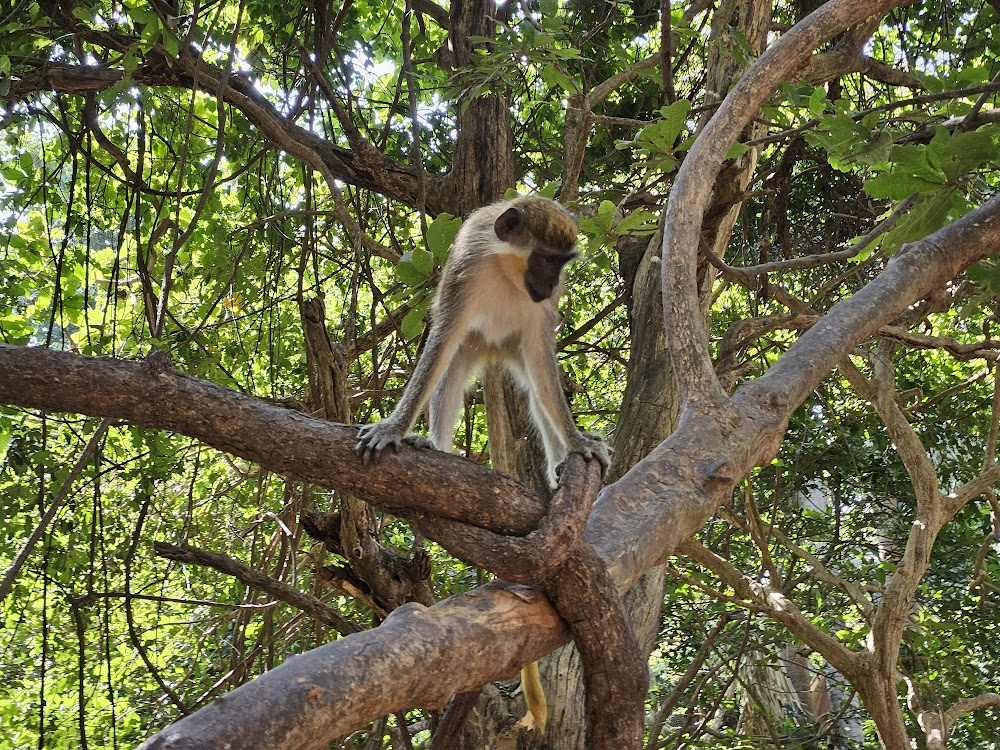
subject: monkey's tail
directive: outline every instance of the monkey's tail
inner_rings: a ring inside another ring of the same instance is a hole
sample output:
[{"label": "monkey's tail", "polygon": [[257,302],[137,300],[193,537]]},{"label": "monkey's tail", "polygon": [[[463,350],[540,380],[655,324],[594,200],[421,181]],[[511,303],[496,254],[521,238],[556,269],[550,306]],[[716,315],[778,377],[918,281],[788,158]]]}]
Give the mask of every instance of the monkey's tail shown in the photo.
[{"label": "monkey's tail", "polygon": [[523,668],[521,672],[521,686],[527,704],[528,712],[533,721],[533,726],[540,732],[544,731],[547,720],[547,703],[539,675],[538,662],[533,662]]}]

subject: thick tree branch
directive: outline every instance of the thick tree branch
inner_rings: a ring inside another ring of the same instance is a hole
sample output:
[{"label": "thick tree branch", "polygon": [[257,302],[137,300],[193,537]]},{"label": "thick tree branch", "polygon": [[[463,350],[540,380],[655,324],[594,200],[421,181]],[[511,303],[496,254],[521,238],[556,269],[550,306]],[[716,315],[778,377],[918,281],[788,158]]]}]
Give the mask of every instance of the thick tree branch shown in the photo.
[{"label": "thick tree branch", "polygon": [[[523,534],[533,529],[545,510],[541,499],[507,476],[441,451],[420,450],[420,461],[407,460],[418,450],[407,446],[383,456],[378,468],[364,466],[352,451],[358,429],[306,416],[179,373],[167,364],[165,355],[152,356],[143,364],[103,358],[90,358],[38,348],[19,348],[0,344],[0,402],[27,407],[113,417],[140,425],[180,432],[289,476],[354,494],[402,517],[415,510],[474,524],[502,533]],[[440,486],[449,486],[449,493],[441,493]]]},{"label": "thick tree branch", "polygon": [[995,710],[1000,710],[1000,693],[985,693],[977,696],[969,697],[960,699],[945,712],[945,721],[948,728],[950,729],[958,719],[967,714],[986,708],[992,708]]},{"label": "thick tree branch", "polygon": [[386,714],[414,707],[443,708],[454,693],[474,691],[491,680],[513,678],[524,664],[540,658],[569,638],[569,632],[542,592],[515,585],[492,584],[429,607],[411,603],[393,611],[382,625],[289,658],[264,676],[243,685],[156,735],[140,747],[150,750],[185,750],[217,748],[320,748]]},{"label": "thick tree branch", "polygon": [[[954,225],[909,248],[869,287],[837,307],[785,354],[766,377],[742,387],[731,401],[706,399],[706,409],[686,411],[677,432],[598,497],[585,536],[597,548],[619,590],[630,587],[642,572],[663,559],[707,520],[741,477],[778,450],[786,418],[850,349],[908,305],[996,247],[1000,236],[996,199]],[[232,745],[284,741],[290,747],[318,747],[382,714],[416,705],[442,705],[453,692],[472,690],[490,680],[509,675],[566,640],[568,634],[544,596],[525,588],[490,586],[429,608],[405,607],[392,614],[381,628],[352,636],[293,659],[180,723],[188,727],[223,727]],[[362,468],[350,451],[354,430],[295,415],[223,389],[200,393],[196,382],[155,365],[88,360],[83,376],[68,364],[86,360],[68,354],[0,347],[0,401],[32,407],[106,415],[188,433],[276,470],[328,485],[351,486],[384,507],[434,508],[444,516],[477,524],[466,501],[479,497],[478,523],[499,531],[530,532],[542,515],[541,504],[516,485],[455,457],[429,452],[420,453],[419,469],[408,467],[413,451],[387,456],[379,467]],[[665,292],[670,298],[696,250],[700,208],[684,219],[693,227],[673,228]],[[690,181],[712,182],[704,173],[717,169],[732,140],[707,130],[712,141],[691,164]],[[697,331],[672,344],[676,362],[698,362],[698,355],[682,353]],[[742,107],[751,118],[759,103],[744,91],[727,107]],[[672,330],[684,329],[683,302],[668,308]],[[789,51],[798,62],[813,48],[798,40]],[[448,488],[449,500],[430,498],[430,485]],[[160,734],[163,741],[178,737],[174,728]],[[845,2],[828,4],[843,15]],[[414,502],[399,498],[401,486]],[[825,38],[813,31],[809,44]],[[850,19],[836,16],[839,29]],[[781,56],[769,58],[780,69]],[[878,8],[898,5],[884,0]]]},{"label": "thick tree branch", "polygon": [[923,89],[923,85],[918,79],[906,72],[869,57],[863,53],[865,45],[877,27],[882,15],[881,12],[855,25],[839,39],[832,50],[813,56],[804,70],[800,75],[801,79],[813,85],[818,85],[852,72],[862,72],[874,79],[889,84]]}]

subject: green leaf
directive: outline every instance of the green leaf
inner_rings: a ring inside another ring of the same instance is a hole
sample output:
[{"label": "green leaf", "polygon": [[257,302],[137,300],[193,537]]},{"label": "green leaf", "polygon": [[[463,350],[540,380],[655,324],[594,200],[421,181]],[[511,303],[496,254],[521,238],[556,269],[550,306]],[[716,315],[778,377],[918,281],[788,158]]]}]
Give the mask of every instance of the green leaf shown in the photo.
[{"label": "green leaf", "polygon": [[544,82],[552,87],[561,88],[569,93],[574,94],[579,92],[579,88],[575,80],[551,63],[543,63],[539,69],[539,73]]},{"label": "green leaf", "polygon": [[816,87],[810,96],[808,102],[808,107],[811,113],[817,117],[821,116],[825,111],[828,103],[825,89],[822,87]]},{"label": "green leaf", "polygon": [[931,181],[923,177],[919,177],[903,172],[883,172],[865,182],[863,187],[864,191],[874,198],[900,200],[904,199],[915,193],[931,193],[941,188],[944,183],[943,179],[939,181]]},{"label": "green leaf", "polygon": [[806,133],[805,138],[810,145],[821,148],[827,152],[830,164],[840,170],[846,169],[846,162],[850,159],[871,140],[871,128],[858,122],[845,113],[837,114],[819,117],[820,122],[815,131]]},{"label": "green leaf", "polygon": [[950,181],[954,181],[973,170],[998,159],[1000,152],[996,140],[998,129],[994,126],[987,126],[977,131],[961,133],[951,137],[941,150],[941,168]]},{"label": "green leaf", "polygon": [[559,186],[559,181],[552,181],[547,183],[537,190],[537,194],[550,199],[554,199]]},{"label": "green leaf", "polygon": [[406,315],[401,323],[401,331],[406,339],[412,339],[417,337],[422,333],[424,321],[430,300],[425,300],[414,306]]},{"label": "green leaf", "polygon": [[890,160],[895,163],[895,169],[929,181],[942,183],[947,179],[940,167],[940,155],[943,145],[939,140],[936,144],[933,140],[928,146],[893,146],[890,155]]},{"label": "green leaf", "polygon": [[427,242],[434,259],[439,263],[443,263],[458,231],[462,225],[462,220],[447,213],[441,213],[433,219],[427,229]]},{"label": "green leaf", "polygon": [[557,15],[559,11],[558,6],[558,0],[539,0],[538,7],[542,16],[553,16]]},{"label": "green leaf", "polygon": [[945,187],[924,197],[913,206],[905,220],[882,238],[882,249],[888,252],[895,252],[904,244],[922,239],[956,218],[967,209],[967,203],[964,196],[955,188]]},{"label": "green leaf", "polygon": [[411,252],[411,262],[415,270],[425,279],[431,274],[434,264],[434,257],[432,253],[422,248],[418,247]]},{"label": "green leaf", "polygon": [[179,42],[176,36],[167,30],[161,36],[161,41],[165,50],[173,57],[177,57],[179,53]]},{"label": "green leaf", "polygon": [[426,275],[421,273],[414,264],[412,258],[413,254],[412,251],[404,254],[395,267],[395,272],[398,279],[404,284],[409,287],[416,287],[423,283],[426,279]]},{"label": "green leaf", "polygon": [[581,52],[578,48],[569,47],[567,48],[559,48],[553,49],[551,54],[558,59],[568,60],[571,59],[577,59],[581,57]]},{"label": "green leaf", "polygon": [[654,232],[656,228],[656,216],[652,213],[644,209],[637,209],[625,216],[615,227],[616,234],[648,234]]},{"label": "green leaf", "polygon": [[159,19],[153,14],[152,18],[147,22],[142,32],[140,39],[140,48],[147,51],[152,49],[160,39],[161,35],[161,31]]},{"label": "green leaf", "polygon": [[21,184],[27,182],[28,178],[23,172],[16,168],[12,167],[4,167],[1,172],[10,184]]},{"label": "green leaf", "polygon": [[730,148],[726,155],[725,160],[737,159],[746,153],[749,149],[749,147],[742,143],[736,141]]},{"label": "green leaf", "polygon": [[662,107],[660,111],[662,119],[660,125],[662,129],[662,133],[672,144],[676,139],[685,125],[687,120],[687,116],[691,106],[691,102],[685,99],[681,99],[669,105]]},{"label": "green leaf", "polygon": [[137,24],[144,26],[154,24],[159,28],[159,18],[154,10],[150,7],[136,6],[138,7],[126,6],[125,10],[129,18]]}]

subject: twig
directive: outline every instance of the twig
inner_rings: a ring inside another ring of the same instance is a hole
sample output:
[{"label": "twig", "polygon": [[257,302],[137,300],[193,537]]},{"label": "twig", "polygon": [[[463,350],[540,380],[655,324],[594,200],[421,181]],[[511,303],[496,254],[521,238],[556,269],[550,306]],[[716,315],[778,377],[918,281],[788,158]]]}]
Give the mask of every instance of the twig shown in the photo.
[{"label": "twig", "polygon": [[103,418],[82,452],[66,477],[48,508],[14,560],[8,568],[0,585],[0,603],[4,600],[35,546],[45,533],[48,525],[62,506],[73,484],[95,451],[111,423],[111,418]]},{"label": "twig", "polygon": [[335,610],[316,597],[306,594],[291,586],[244,565],[229,557],[187,545],[175,545],[162,542],[154,542],[154,550],[158,556],[179,562],[206,566],[236,578],[249,586],[256,587],[325,623],[343,635],[360,632],[361,628],[343,617]]},{"label": "twig", "polygon": [[480,695],[480,691],[472,691],[456,694],[449,703],[444,715],[433,735],[430,744],[430,750],[450,750],[460,747],[459,742],[466,719],[476,705]]}]

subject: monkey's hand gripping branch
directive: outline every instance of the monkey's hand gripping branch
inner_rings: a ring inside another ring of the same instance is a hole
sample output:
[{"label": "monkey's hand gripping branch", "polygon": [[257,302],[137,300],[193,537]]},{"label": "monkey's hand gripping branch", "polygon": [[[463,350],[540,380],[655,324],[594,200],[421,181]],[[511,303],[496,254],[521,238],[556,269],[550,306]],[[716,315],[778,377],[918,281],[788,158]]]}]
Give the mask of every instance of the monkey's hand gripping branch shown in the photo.
[{"label": "monkey's hand gripping branch", "polygon": [[377,463],[384,448],[390,448],[396,452],[403,443],[419,448],[432,448],[436,447],[430,439],[426,437],[407,433],[406,426],[398,423],[390,417],[379,422],[365,425],[360,428],[358,439],[354,447],[355,452],[360,456],[365,464]]},{"label": "monkey's hand gripping branch", "polygon": [[[377,463],[384,449],[389,448],[396,452],[404,443],[414,447],[440,450],[429,437],[408,433],[407,428],[390,417],[376,423],[361,425],[354,449],[365,464]],[[596,459],[600,464],[602,478],[608,470],[612,451],[602,436],[592,433],[577,431],[569,442],[568,455],[579,453],[588,463]],[[561,475],[568,456],[555,469],[557,476]],[[551,487],[555,489],[555,482]]]}]

